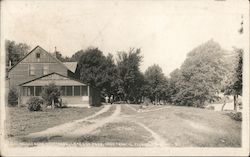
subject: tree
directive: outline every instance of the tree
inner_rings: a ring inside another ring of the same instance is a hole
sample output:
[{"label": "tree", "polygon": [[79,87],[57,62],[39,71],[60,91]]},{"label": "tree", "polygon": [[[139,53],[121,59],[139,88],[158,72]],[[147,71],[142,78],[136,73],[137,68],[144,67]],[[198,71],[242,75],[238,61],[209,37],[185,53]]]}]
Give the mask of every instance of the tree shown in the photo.
[{"label": "tree", "polygon": [[113,55],[109,53],[106,57],[105,59],[106,61],[102,64],[105,64],[105,69],[106,69],[102,79],[104,80],[103,87],[103,95],[108,94],[109,98],[112,95],[116,95],[118,90],[118,80],[117,82],[118,75],[117,68],[114,62]]},{"label": "tree", "polygon": [[16,88],[12,88],[9,90],[8,97],[8,105],[13,106],[17,106],[18,102],[18,93]]},{"label": "tree", "polygon": [[90,83],[90,85],[91,85],[100,89],[102,89],[105,82],[105,81],[103,78],[104,75],[105,77],[106,69],[106,62],[105,64],[106,59],[102,51],[101,51],[97,48],[88,48],[82,55],[77,65],[76,72],[76,73],[80,80]]},{"label": "tree", "polygon": [[50,83],[50,84],[43,87],[42,94],[41,94],[43,99],[47,102],[47,105],[51,105],[53,109],[55,107],[55,103],[58,102],[59,104],[59,99],[61,94],[60,91],[59,87],[54,84],[55,83]]},{"label": "tree", "polygon": [[119,52],[118,54],[117,63],[118,75],[118,79],[117,81],[119,85],[118,86],[118,94],[120,98],[120,99],[124,100],[134,102],[140,101],[142,95],[141,90],[141,89],[143,85],[143,76],[141,72],[139,71],[139,67],[142,60],[142,56],[140,54],[141,50],[139,49],[133,50],[135,49],[130,49],[129,53],[123,52]]},{"label": "tree", "polygon": [[227,85],[226,85],[224,93],[226,95],[233,95],[234,97],[234,110],[236,110],[237,100],[238,96],[241,95],[242,95],[242,74],[243,56],[243,50],[241,49],[235,49],[235,53],[237,54],[235,59],[233,71],[231,73],[230,77],[228,79]]},{"label": "tree", "polygon": [[74,61],[78,62],[84,52],[83,50],[80,50],[78,51],[74,54],[72,56],[70,60],[73,61]]},{"label": "tree", "polygon": [[[30,50],[30,46],[26,45],[28,44],[22,43],[16,43],[15,41],[7,40],[5,42],[6,59],[6,66],[10,66],[14,65],[24,57],[24,55],[26,55]],[[11,60],[11,65],[9,65],[9,64]]]},{"label": "tree", "polygon": [[168,84],[166,95],[168,97],[168,101],[169,103],[173,103],[178,101],[175,96],[179,91],[178,87],[177,89],[179,79],[181,75],[181,73],[180,69],[176,69],[170,73],[170,78]]},{"label": "tree", "polygon": [[68,62],[72,60],[68,57],[67,56],[65,57],[60,53],[62,52],[56,51],[53,53],[56,58],[62,62]]},{"label": "tree", "polygon": [[164,75],[160,66],[155,64],[151,66],[149,66],[144,75],[146,84],[145,86],[146,94],[151,101],[156,101],[154,102],[159,103],[160,101],[161,100],[165,98],[165,93],[164,93],[167,87],[165,86],[167,85],[166,83],[167,81]]},{"label": "tree", "polygon": [[187,58],[182,65],[180,71],[178,78],[175,84],[176,89],[177,87],[177,92],[174,96],[174,102],[181,105],[194,106],[203,106],[207,102],[211,102],[219,99],[218,94],[222,88],[222,82],[226,74],[226,70],[224,61],[224,50],[220,46],[220,45],[212,40],[209,41],[199,46],[194,49],[189,53],[188,52]]}]

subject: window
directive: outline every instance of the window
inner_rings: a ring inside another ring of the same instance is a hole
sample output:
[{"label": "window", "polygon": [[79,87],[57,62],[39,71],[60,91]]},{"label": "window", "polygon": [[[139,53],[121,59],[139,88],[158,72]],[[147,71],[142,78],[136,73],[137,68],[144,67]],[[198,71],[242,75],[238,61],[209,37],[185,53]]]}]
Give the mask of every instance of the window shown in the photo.
[{"label": "window", "polygon": [[72,86],[66,86],[66,95],[68,96],[72,96],[73,94]]},{"label": "window", "polygon": [[80,86],[74,86],[74,96],[80,96]]},{"label": "window", "polygon": [[40,86],[35,86],[35,96],[40,96],[42,91],[42,87]]},{"label": "window", "polygon": [[32,65],[30,65],[30,70],[29,68],[30,75],[35,75],[35,67]]},{"label": "window", "polygon": [[81,95],[83,96],[87,96],[88,94],[87,86],[81,86],[82,89],[81,92],[82,90]]},{"label": "window", "polygon": [[34,96],[34,86],[28,86],[27,89],[27,96]]},{"label": "window", "polygon": [[44,65],[43,68],[43,74],[46,75],[49,73],[49,69],[48,65]]},{"label": "window", "polygon": [[23,87],[23,96],[27,96],[27,87]]},{"label": "window", "polygon": [[40,53],[36,53],[36,58],[39,63],[40,61]]}]

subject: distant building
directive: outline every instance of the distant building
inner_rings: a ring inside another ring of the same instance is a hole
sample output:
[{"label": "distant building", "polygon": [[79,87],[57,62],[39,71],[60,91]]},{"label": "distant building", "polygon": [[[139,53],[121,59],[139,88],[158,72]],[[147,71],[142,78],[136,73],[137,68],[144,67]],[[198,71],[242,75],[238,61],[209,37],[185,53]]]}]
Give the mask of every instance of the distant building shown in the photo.
[{"label": "distant building", "polygon": [[59,87],[61,91],[61,99],[69,105],[95,105],[100,103],[100,98],[99,91],[93,88],[86,83],[79,80],[75,78],[75,73],[77,62],[62,62],[39,46],[37,46],[29,53],[22,58],[18,63],[11,67],[8,71],[6,80],[8,84],[5,86],[10,88],[14,87],[18,89],[19,93],[19,104],[26,104],[27,100],[33,96],[41,96],[43,86],[53,83]]}]

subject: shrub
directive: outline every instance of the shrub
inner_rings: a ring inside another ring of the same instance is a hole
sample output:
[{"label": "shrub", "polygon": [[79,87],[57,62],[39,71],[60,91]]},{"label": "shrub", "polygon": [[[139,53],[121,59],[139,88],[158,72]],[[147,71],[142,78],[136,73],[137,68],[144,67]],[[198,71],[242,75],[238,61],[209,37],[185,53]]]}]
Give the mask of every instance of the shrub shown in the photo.
[{"label": "shrub", "polygon": [[8,105],[11,106],[16,106],[18,103],[18,93],[16,88],[12,88],[9,90],[8,97]]},{"label": "shrub", "polygon": [[41,98],[37,97],[31,97],[28,101],[28,103],[27,101],[29,111],[40,111],[42,107],[43,101]]},{"label": "shrub", "polygon": [[242,113],[241,112],[237,112],[235,113],[234,113],[232,118],[237,121],[242,121]]},{"label": "shrub", "polygon": [[228,115],[233,119],[237,121],[242,121],[242,113],[240,112],[231,112],[226,114]]},{"label": "shrub", "polygon": [[48,106],[51,105],[52,105],[52,101],[56,102],[55,103],[59,100],[60,96],[60,90],[55,84],[51,83],[51,84],[44,86],[42,93],[42,98],[46,101]]}]

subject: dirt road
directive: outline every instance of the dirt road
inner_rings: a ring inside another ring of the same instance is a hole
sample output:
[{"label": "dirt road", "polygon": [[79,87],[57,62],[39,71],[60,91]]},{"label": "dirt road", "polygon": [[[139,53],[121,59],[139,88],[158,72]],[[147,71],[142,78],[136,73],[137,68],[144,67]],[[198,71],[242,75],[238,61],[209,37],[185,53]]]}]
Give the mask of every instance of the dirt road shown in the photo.
[{"label": "dirt road", "polygon": [[23,138],[26,142],[29,141],[38,143],[41,142],[50,142],[70,143],[74,145],[74,143],[92,146],[113,146],[162,147],[181,146],[240,146],[241,141],[240,137],[241,123],[233,121],[227,116],[219,112],[210,111],[199,109],[175,107],[171,106],[152,106],[142,110],[139,106],[129,106],[125,104],[121,104],[119,105],[105,105],[103,109],[96,113],[88,117],[58,126],[39,132],[30,134]]}]

